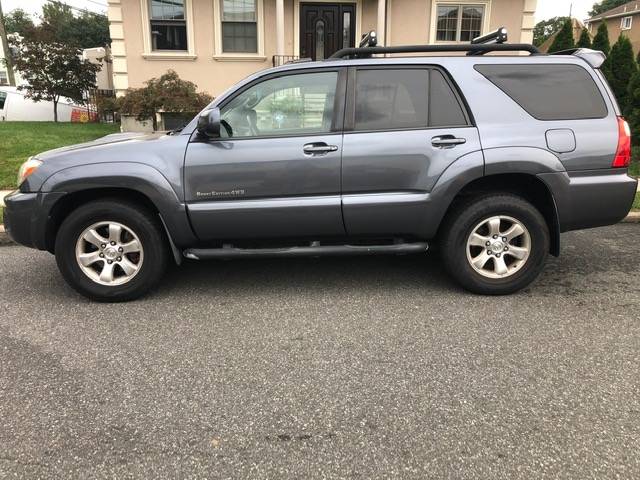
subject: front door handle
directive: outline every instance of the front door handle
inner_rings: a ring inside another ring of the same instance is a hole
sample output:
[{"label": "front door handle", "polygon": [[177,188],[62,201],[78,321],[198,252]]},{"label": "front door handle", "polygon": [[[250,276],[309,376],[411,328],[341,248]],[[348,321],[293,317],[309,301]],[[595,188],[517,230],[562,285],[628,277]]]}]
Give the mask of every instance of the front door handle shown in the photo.
[{"label": "front door handle", "polygon": [[454,137],[453,135],[444,135],[442,136],[437,136],[432,138],[431,142],[434,147],[441,148],[453,148],[458,145],[465,144],[467,139]]},{"label": "front door handle", "polygon": [[329,145],[324,142],[313,143],[305,144],[303,148],[303,152],[308,155],[325,155],[330,152],[334,152],[338,150],[338,147],[335,145]]}]

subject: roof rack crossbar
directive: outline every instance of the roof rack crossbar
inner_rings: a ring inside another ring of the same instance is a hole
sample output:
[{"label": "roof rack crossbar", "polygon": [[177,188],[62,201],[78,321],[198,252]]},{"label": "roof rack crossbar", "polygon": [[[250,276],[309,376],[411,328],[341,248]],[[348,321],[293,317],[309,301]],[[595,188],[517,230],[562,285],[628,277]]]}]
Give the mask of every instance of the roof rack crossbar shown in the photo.
[{"label": "roof rack crossbar", "polygon": [[538,48],[530,44],[512,44],[494,43],[492,44],[462,44],[440,45],[415,45],[380,47],[346,48],[339,50],[329,57],[329,59],[339,59],[349,57],[360,58],[376,54],[411,53],[459,52],[468,52],[476,54],[483,54],[491,52],[510,52],[523,51],[528,52],[533,55],[540,54]]}]

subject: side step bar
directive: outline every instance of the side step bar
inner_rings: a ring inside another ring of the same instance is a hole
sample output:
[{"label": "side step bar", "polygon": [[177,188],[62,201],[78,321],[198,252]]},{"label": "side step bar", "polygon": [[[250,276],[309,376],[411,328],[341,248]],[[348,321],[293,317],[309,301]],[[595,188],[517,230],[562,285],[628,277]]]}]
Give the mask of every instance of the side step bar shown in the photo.
[{"label": "side step bar", "polygon": [[322,245],[318,242],[313,242],[309,246],[278,248],[244,249],[230,246],[225,246],[221,248],[205,249],[187,249],[182,253],[186,258],[198,260],[211,259],[223,259],[249,257],[285,257],[359,255],[425,253],[428,249],[428,243],[424,242],[414,243],[399,243],[387,245]]}]

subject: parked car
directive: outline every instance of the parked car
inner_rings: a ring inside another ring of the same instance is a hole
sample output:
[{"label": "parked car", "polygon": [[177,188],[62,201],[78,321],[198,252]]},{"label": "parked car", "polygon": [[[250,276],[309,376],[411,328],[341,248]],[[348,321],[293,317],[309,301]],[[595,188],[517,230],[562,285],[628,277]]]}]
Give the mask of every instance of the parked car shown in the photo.
[{"label": "parked car", "polygon": [[[466,290],[482,294],[509,294],[528,286],[541,272],[548,254],[560,254],[560,232],[614,224],[624,217],[632,205],[637,182],[626,174],[630,159],[630,131],[599,68],[605,55],[584,48],[564,55],[540,55],[532,45],[491,44],[381,47],[342,50],[326,61],[296,63],[256,73],[217,99],[181,131],[131,138],[106,139],[36,155],[25,163],[20,171],[19,190],[6,198],[5,222],[9,233],[18,243],[54,253],[63,278],[79,292],[94,300],[119,301],[137,298],[158,284],[169,261],[242,257],[393,253],[425,253],[430,243],[437,241],[446,269]],[[371,54],[468,51],[468,56],[375,57]],[[483,55],[491,51],[513,52],[509,55]],[[525,49],[533,55],[514,54]]]}]

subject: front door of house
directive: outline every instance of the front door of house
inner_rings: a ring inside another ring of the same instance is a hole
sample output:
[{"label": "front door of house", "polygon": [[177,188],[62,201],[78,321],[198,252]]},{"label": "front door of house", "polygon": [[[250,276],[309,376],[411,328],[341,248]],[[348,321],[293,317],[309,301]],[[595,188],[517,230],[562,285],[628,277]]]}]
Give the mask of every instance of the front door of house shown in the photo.
[{"label": "front door of house", "polygon": [[342,48],[355,47],[355,4],[337,3],[302,3],[300,7],[300,57],[316,60],[323,60]]}]

